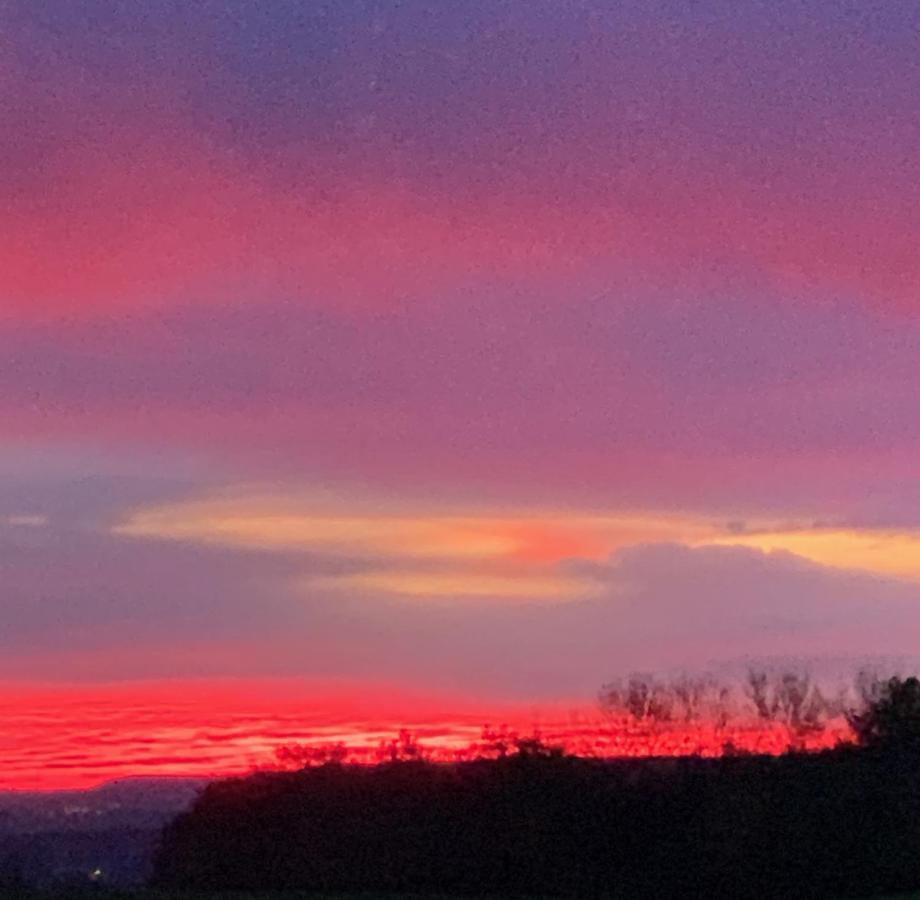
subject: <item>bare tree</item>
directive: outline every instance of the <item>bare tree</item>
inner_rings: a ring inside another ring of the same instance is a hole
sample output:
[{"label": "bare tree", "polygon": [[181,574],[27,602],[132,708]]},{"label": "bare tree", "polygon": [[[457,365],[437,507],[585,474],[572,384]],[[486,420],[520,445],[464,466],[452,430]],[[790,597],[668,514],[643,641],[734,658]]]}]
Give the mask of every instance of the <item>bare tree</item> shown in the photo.
[{"label": "bare tree", "polygon": [[678,677],[671,682],[671,687],[679,712],[679,717],[686,723],[699,721],[704,711],[704,706],[707,696],[717,687],[712,679],[707,676],[690,676],[685,674]]},{"label": "bare tree", "polygon": [[622,685],[619,681],[613,681],[603,684],[598,693],[598,703],[603,713],[612,717],[619,717],[625,714],[625,703]]},{"label": "bare tree", "polygon": [[883,679],[875,670],[861,669],[857,674],[854,681],[854,687],[857,697],[857,702],[864,707],[868,707],[877,703],[881,699],[885,692],[888,679]]},{"label": "bare tree", "polygon": [[747,674],[746,693],[753,703],[759,717],[765,721],[774,721],[777,711],[774,699],[771,693],[769,676],[766,672],[750,669]]},{"label": "bare tree", "polygon": [[764,671],[751,669],[747,674],[746,692],[759,718],[763,721],[785,725],[794,735],[803,736],[810,732],[819,731],[825,727],[831,708],[818,686],[814,684],[808,674],[787,671],[772,677]]},{"label": "bare tree", "polygon": [[812,686],[810,678],[807,674],[799,674],[792,672],[785,672],[779,678],[774,690],[777,707],[783,722],[796,731],[801,730],[803,723],[803,715],[807,704],[809,708],[814,708],[816,701],[820,706],[820,698],[815,698],[812,692]]},{"label": "bare tree", "polygon": [[720,728],[725,728],[733,715],[732,689],[727,686],[713,684],[713,699],[710,706],[710,714],[713,722]]},{"label": "bare tree", "polygon": [[[609,715],[647,725],[674,723],[687,724],[704,721],[724,729],[740,711],[735,703],[736,691],[708,675],[679,675],[669,680],[658,679],[647,674],[632,674],[625,679],[611,682],[602,687],[599,696],[600,707]],[[746,674],[742,694],[750,702],[757,717],[763,722],[785,726],[794,738],[801,739],[824,728],[830,718],[842,714],[845,707],[841,700],[830,701],[807,673],[792,671],[775,673],[751,668]],[[872,690],[870,680],[864,679],[864,691]]]},{"label": "bare tree", "polygon": [[603,686],[599,695],[600,706],[609,715],[627,716],[638,722],[649,723],[664,723],[673,721],[675,706],[675,694],[670,685],[658,681],[649,675],[635,673],[628,677],[625,684],[619,681],[611,682]]}]

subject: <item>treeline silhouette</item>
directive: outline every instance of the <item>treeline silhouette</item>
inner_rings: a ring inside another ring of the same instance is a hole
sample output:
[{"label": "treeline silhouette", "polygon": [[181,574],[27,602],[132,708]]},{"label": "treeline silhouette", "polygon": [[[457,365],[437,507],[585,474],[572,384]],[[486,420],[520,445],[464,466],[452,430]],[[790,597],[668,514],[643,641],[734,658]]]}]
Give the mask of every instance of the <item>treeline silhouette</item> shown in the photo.
[{"label": "treeline silhouette", "polygon": [[832,720],[846,716],[851,709],[863,706],[879,683],[877,677],[865,670],[858,674],[853,685],[841,686],[832,694],[826,693],[806,672],[790,671],[771,672],[755,668],[749,670],[743,683],[739,686],[724,683],[708,675],[680,675],[665,679],[647,674],[632,674],[628,678],[608,683],[599,692],[600,706],[609,716],[656,724],[709,722],[724,727],[737,720],[753,717],[763,723],[779,723],[798,736],[822,730]]},{"label": "treeline silhouette", "polygon": [[[841,686],[831,693],[821,689],[806,673],[791,671],[770,672],[752,669],[740,685],[723,683],[708,675],[678,675],[666,679],[641,673],[604,685],[598,696],[600,716],[549,723],[548,741],[560,743],[574,755],[606,757],[700,755],[711,756],[742,751],[777,755],[790,749],[826,749],[853,738],[851,712],[865,707],[880,681],[868,672],[860,672],[853,685]],[[394,738],[381,740],[378,745],[309,742],[286,744],[276,749],[277,764],[286,769],[333,762],[375,763],[400,760],[461,761],[505,756],[523,734],[506,724],[484,727],[478,741],[429,746],[408,730],[403,730]]]},{"label": "treeline silhouette", "polygon": [[296,771],[260,773],[210,784],[192,809],[165,829],[155,861],[154,885],[168,889],[357,891],[641,898],[700,897],[727,898],[861,897],[920,888],[920,684],[915,677],[867,684],[864,705],[846,712],[859,743],[817,753],[791,752],[777,757],[730,754],[714,759],[695,757],[624,760],[580,758],[532,739],[512,738],[494,758],[438,765],[396,748],[392,759],[374,766],[351,765],[334,758]]}]

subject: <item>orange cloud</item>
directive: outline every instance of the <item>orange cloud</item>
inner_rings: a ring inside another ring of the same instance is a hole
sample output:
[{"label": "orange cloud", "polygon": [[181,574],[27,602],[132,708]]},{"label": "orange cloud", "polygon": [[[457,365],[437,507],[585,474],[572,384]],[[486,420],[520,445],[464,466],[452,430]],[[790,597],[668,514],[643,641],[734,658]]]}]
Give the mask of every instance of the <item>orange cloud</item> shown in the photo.
[{"label": "orange cloud", "polygon": [[335,503],[317,498],[242,494],[141,509],[114,530],[125,537],[175,540],[256,550],[294,552],[317,552],[363,560],[366,569],[359,573],[311,579],[310,585],[415,597],[566,599],[591,595],[597,586],[590,578],[559,570],[559,564],[568,559],[602,559],[621,548],[642,543],[688,540],[718,533],[711,523],[678,517],[636,515],[602,516],[556,511],[510,514],[504,511],[423,510],[394,504],[384,505],[342,501]]},{"label": "orange cloud", "polygon": [[706,543],[751,547],[765,552],[786,551],[823,565],[837,568],[862,570],[882,575],[916,579],[920,579],[920,534],[889,529],[865,530],[834,528],[764,531],[720,538]]},{"label": "orange cloud", "polygon": [[503,559],[520,563],[553,563],[568,558],[602,558],[624,545],[698,539],[719,534],[719,528],[709,521],[682,516],[624,513],[605,516],[565,510],[511,514],[495,510],[464,511],[440,508],[425,510],[396,503],[375,505],[372,512],[367,502],[346,500],[335,503],[303,496],[253,494],[244,492],[138,510],[114,530],[126,536],[181,540],[253,549],[296,551],[318,549],[352,554],[449,559]]},{"label": "orange cloud", "polygon": [[317,552],[366,560],[369,571],[340,578],[339,585],[416,596],[495,596],[568,597],[590,593],[591,582],[560,573],[558,565],[568,559],[604,559],[625,548],[644,544],[679,543],[691,546],[719,545],[748,547],[768,552],[785,551],[828,567],[862,570],[885,576],[920,578],[920,534],[891,530],[791,527],[754,522],[742,533],[728,532],[723,523],[704,516],[619,512],[605,515],[574,510],[511,512],[504,510],[423,509],[399,503],[371,503],[357,499],[333,501],[304,494],[266,494],[242,492],[138,510],[114,530],[125,537],[175,540],[266,551]]}]

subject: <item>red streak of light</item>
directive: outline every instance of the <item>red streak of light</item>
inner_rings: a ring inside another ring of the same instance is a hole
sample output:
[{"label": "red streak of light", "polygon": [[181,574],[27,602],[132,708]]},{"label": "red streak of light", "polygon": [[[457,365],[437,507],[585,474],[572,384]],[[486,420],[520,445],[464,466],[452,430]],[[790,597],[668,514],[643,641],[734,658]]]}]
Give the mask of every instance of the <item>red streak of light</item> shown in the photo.
[{"label": "red streak of light", "polygon": [[[471,757],[482,750],[480,738],[483,724],[503,725],[525,737],[536,731],[547,744],[564,746],[569,752],[598,757],[719,756],[728,742],[741,751],[779,755],[790,748],[790,736],[783,727],[734,726],[721,729],[711,725],[676,726],[655,731],[610,721],[589,709],[558,705],[537,710],[521,705],[477,703],[461,698],[426,698],[403,691],[374,687],[272,682],[207,683],[179,682],[63,688],[0,686],[0,789],[34,790],[87,788],[115,778],[131,776],[225,776],[276,765],[276,749],[290,744],[319,747],[344,742],[354,762],[374,762],[380,757],[380,746],[406,727],[432,759],[447,761]],[[833,728],[807,738],[807,749],[830,747],[851,736],[845,728]]]}]

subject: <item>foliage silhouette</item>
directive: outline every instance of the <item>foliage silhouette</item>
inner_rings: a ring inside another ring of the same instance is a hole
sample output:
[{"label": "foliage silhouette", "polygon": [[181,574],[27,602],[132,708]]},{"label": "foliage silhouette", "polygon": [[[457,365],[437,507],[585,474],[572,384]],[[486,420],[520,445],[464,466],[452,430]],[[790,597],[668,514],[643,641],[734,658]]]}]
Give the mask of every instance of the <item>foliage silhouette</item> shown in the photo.
[{"label": "foliage silhouette", "polygon": [[920,749],[920,681],[915,677],[901,678],[893,677],[880,684],[868,694],[869,698],[863,709],[850,714],[849,721],[860,743],[865,746],[889,749]]},{"label": "foliage silhouette", "polygon": [[[756,756],[726,743],[722,758],[601,759],[572,756],[533,737],[521,737],[504,727],[483,729],[482,758],[450,764],[432,762],[411,732],[381,746],[380,763],[372,766],[345,763],[340,749],[303,759],[300,771],[265,773],[210,784],[193,808],[165,829],[155,861],[154,885],[169,890],[279,890],[449,893],[453,894],[654,898],[703,897],[730,900],[868,897],[920,888],[920,681],[914,678],[879,681],[861,675],[856,684],[860,707],[848,716],[860,742],[817,753],[791,752],[781,756]],[[752,672],[748,678],[748,696],[759,717],[800,732],[816,726],[832,707],[806,676]],[[707,698],[725,699],[713,682],[655,682],[635,676],[623,686],[606,686],[610,704],[641,720],[659,716],[692,722]]]},{"label": "foliage silhouette", "polygon": [[209,785],[193,809],[165,830],[155,864],[155,885],[170,890],[296,890],[567,896],[761,898],[871,896],[920,886],[920,758],[850,747],[818,754],[635,760],[596,760],[553,754],[545,749],[450,765],[407,759],[372,766],[327,764],[292,772],[263,773]]}]

